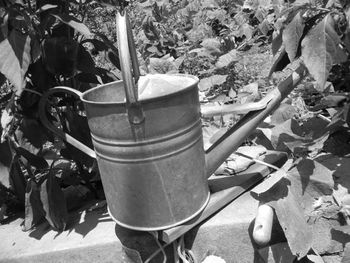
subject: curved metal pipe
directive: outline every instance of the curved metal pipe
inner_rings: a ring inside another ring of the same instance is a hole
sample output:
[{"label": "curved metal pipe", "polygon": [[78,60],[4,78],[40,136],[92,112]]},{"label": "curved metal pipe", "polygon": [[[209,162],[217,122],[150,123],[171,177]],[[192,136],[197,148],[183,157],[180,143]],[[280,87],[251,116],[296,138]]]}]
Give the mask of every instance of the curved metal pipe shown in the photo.
[{"label": "curved metal pipe", "polygon": [[222,163],[225,160],[241,145],[250,133],[254,131],[261,122],[272,112],[276,109],[282,101],[307,74],[306,68],[301,63],[292,74],[278,85],[278,87],[268,93],[263,100],[268,100],[266,108],[259,110],[250,112],[246,115],[235,125],[230,129],[206,151],[206,165],[207,177],[210,177]]}]

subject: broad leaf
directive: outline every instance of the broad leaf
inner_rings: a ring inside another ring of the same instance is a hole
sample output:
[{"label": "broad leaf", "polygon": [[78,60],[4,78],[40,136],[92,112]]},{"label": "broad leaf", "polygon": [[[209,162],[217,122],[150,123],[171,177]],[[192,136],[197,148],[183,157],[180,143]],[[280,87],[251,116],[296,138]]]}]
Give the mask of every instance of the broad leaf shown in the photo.
[{"label": "broad leaf", "polygon": [[304,62],[310,73],[314,77],[317,82],[320,89],[323,90],[330,71],[333,65],[346,61],[347,57],[346,53],[340,46],[341,41],[339,37],[334,28],[334,21],[331,15],[328,15],[313,28],[307,34],[302,41],[302,55]]},{"label": "broad leaf", "polygon": [[350,138],[350,130],[341,129],[340,130],[333,132],[325,143],[324,146],[324,150],[330,153],[334,154],[338,156],[344,156],[349,154],[350,152],[350,146],[349,142]]},{"label": "broad leaf", "polygon": [[303,212],[302,208],[295,197],[293,193],[290,192],[287,196],[283,198],[278,200],[274,206],[277,217],[283,230],[288,242],[290,248],[293,255],[296,255],[299,259],[305,256],[309,251],[311,247],[312,243],[312,233],[311,229],[306,222]]},{"label": "broad leaf", "polygon": [[160,58],[150,58],[149,61],[149,73],[154,74],[158,73],[162,74],[171,73],[178,73],[178,70],[174,62],[166,59]]},{"label": "broad leaf", "polygon": [[213,75],[213,76],[206,78],[201,79],[199,83],[199,90],[202,91],[207,91],[212,87],[216,85],[220,85],[226,82],[228,75]]},{"label": "broad leaf", "polygon": [[2,86],[5,82],[6,81],[6,77],[1,73],[0,74],[0,86]]},{"label": "broad leaf", "polygon": [[348,243],[345,245],[344,254],[344,255],[342,259],[341,263],[346,263],[350,262],[350,243]]},{"label": "broad leaf", "polygon": [[23,231],[27,231],[29,230],[40,222],[44,217],[45,212],[44,212],[40,198],[40,188],[34,180],[31,179],[27,182],[25,198],[25,217],[24,222]]},{"label": "broad leaf", "polygon": [[25,75],[27,71],[29,65],[31,61],[31,50],[30,39],[29,35],[25,35],[20,32],[16,30],[12,30],[7,38],[0,42],[0,71],[14,86],[18,95],[21,93],[25,85]]},{"label": "broad leaf", "polygon": [[287,242],[283,242],[281,243],[273,244],[263,248],[260,248],[258,251],[262,259],[262,262],[268,262],[289,263],[294,262],[295,258],[295,257],[290,250],[290,249]]},{"label": "broad leaf", "polygon": [[251,39],[254,33],[254,28],[250,25],[247,23],[243,23],[243,25],[242,23],[236,32],[235,31],[235,36],[237,37],[241,37],[245,36],[246,39],[249,40]]},{"label": "broad leaf", "polygon": [[213,32],[211,26],[208,25],[204,23],[200,23],[196,28],[193,28],[186,34],[188,38],[191,42],[198,42],[206,38],[209,38],[213,36]]},{"label": "broad leaf", "polygon": [[234,49],[227,53],[219,57],[219,58],[215,65],[217,68],[221,68],[229,66],[231,63],[236,62],[240,59],[239,58],[237,54],[237,50]]},{"label": "broad leaf", "polygon": [[0,143],[0,183],[4,185],[5,187],[9,187],[10,185],[9,174],[10,176],[10,170],[12,159],[12,154],[7,141]]},{"label": "broad leaf", "polygon": [[307,255],[307,257],[311,262],[316,263],[324,263],[324,261],[320,255]]},{"label": "broad leaf", "polygon": [[63,193],[58,183],[56,176],[51,172],[47,176],[47,177],[42,183],[40,187],[40,199],[43,205],[43,208],[45,212],[45,217],[49,223],[55,230],[60,231],[65,230],[67,224],[68,216],[66,201]]},{"label": "broad leaf", "polygon": [[[35,62],[31,63],[28,69],[28,78],[31,80],[27,84],[26,88],[37,91],[37,92],[42,93],[46,91],[56,83],[54,76],[47,71],[44,64],[42,59],[40,59]],[[20,98],[18,102],[23,110],[23,114],[34,117],[37,111],[37,107],[36,106],[40,99],[40,95],[39,97],[38,94],[28,92],[22,93]],[[30,110],[35,112],[35,114],[27,114]]]},{"label": "broad leaf", "polygon": [[293,160],[292,159],[288,159],[286,163],[278,170],[272,173],[262,182],[251,190],[251,194],[254,196],[255,194],[258,198],[258,196],[263,194],[267,192],[268,191],[282,180],[287,177],[287,171],[291,168],[293,164]]},{"label": "broad leaf", "polygon": [[77,57],[77,69],[79,72],[86,73],[91,73],[96,74],[97,72],[95,66],[94,60],[92,58],[89,52],[81,45],[79,45]]},{"label": "broad leaf", "polygon": [[77,165],[73,162],[69,160],[63,159],[58,159],[54,160],[51,166],[52,167],[52,171],[55,175],[56,177],[60,179],[61,182],[67,185],[75,185],[79,184],[80,180],[81,179],[77,176],[78,170]]},{"label": "broad leaf", "polygon": [[296,57],[300,42],[304,29],[305,25],[303,20],[300,14],[300,12],[298,12],[292,20],[284,29],[282,33],[282,39],[287,53],[290,61],[293,61]]},{"label": "broad leaf", "polygon": [[111,41],[104,35],[100,33],[95,34],[101,38],[103,42],[101,44],[101,41],[97,40],[98,41],[93,41],[93,43],[97,51],[105,51],[107,55],[106,56],[107,59],[115,66],[119,69],[121,68],[120,65],[118,49],[117,48],[112,41]]},{"label": "broad leaf", "polygon": [[56,8],[57,7],[58,7],[57,5],[47,4],[46,4],[42,6],[35,12],[37,13],[41,13],[41,12]]},{"label": "broad leaf", "polygon": [[271,76],[274,72],[281,71],[291,62],[289,59],[288,55],[284,47],[282,47],[280,51],[275,55],[274,62],[270,70],[268,77],[272,77]]},{"label": "broad leaf", "polygon": [[68,25],[76,30],[80,33],[86,36],[90,36],[91,34],[90,30],[88,28],[85,24],[82,23],[74,17],[70,15],[64,14],[55,14],[57,15],[52,15],[61,21],[62,22]]},{"label": "broad leaf", "polygon": [[220,48],[221,46],[220,40],[215,38],[209,38],[202,41],[201,46],[208,50],[211,54],[220,54],[221,52]]},{"label": "broad leaf", "polygon": [[20,125],[16,131],[15,133],[18,145],[31,153],[36,155],[42,148],[44,144],[47,140],[46,132],[43,127],[38,121],[34,119],[24,118],[23,120],[22,118]]},{"label": "broad leaf", "polygon": [[10,169],[10,183],[11,187],[14,191],[19,200],[24,204],[25,203],[26,183],[22,169],[19,163],[19,159],[18,156],[15,156],[12,161]]},{"label": "broad leaf", "polygon": [[272,187],[265,187],[266,192],[259,191],[258,199],[263,202],[267,203],[274,208],[278,219],[287,239],[290,248],[293,254],[300,258],[307,254],[314,242],[317,242],[317,236],[313,237],[313,226],[307,224],[306,220],[314,210],[314,201],[320,197],[326,195],[330,195],[334,186],[332,171],[322,164],[309,159],[302,159],[297,165],[287,172],[287,176],[278,176],[272,182],[276,184]]},{"label": "broad leaf", "polygon": [[343,232],[345,234],[350,235],[350,225],[346,225],[342,226],[334,227],[335,230]]},{"label": "broad leaf", "polygon": [[275,124],[274,125],[282,123],[288,120],[293,118],[297,113],[297,112],[294,106],[290,105],[291,104],[282,103],[273,113],[271,117],[271,124]]},{"label": "broad leaf", "polygon": [[0,41],[2,41],[7,37],[8,33],[8,21],[9,15],[7,14],[5,15],[1,15],[0,18]]},{"label": "broad leaf", "polygon": [[15,100],[14,102],[15,97],[13,93],[12,95],[6,106],[6,107],[1,113],[0,126],[1,136],[0,143],[4,142],[6,140],[7,136],[11,136],[13,132],[13,125],[15,121],[15,117],[13,112],[14,104]]},{"label": "broad leaf", "polygon": [[281,33],[279,34],[272,39],[271,50],[272,48],[272,55],[274,55],[275,56],[280,49],[282,45],[282,35]]},{"label": "broad leaf", "polygon": [[337,127],[328,126],[328,122],[319,118],[312,118],[300,125],[297,121],[293,119],[289,119],[281,123],[277,123],[275,126],[270,129],[264,128],[259,128],[269,140],[270,139],[272,145],[276,150],[287,151],[291,151],[295,154],[302,155],[309,154],[310,156],[314,156],[322,150],[325,146],[325,142],[334,129],[337,129]]}]

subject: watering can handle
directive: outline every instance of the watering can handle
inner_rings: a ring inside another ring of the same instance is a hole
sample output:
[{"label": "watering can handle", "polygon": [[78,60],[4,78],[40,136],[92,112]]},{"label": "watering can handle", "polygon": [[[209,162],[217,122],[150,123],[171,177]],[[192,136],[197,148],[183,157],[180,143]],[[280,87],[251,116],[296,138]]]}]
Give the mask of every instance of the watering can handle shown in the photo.
[{"label": "watering can handle", "polygon": [[47,112],[46,109],[49,96],[53,95],[55,93],[63,93],[72,95],[80,99],[81,97],[81,92],[78,91],[74,89],[67,87],[60,86],[51,89],[44,94],[40,100],[39,105],[39,118],[43,125],[55,134],[65,141],[88,155],[93,158],[96,158],[96,154],[94,150],[85,145],[70,135],[66,133],[59,129],[48,120],[46,112]]},{"label": "watering can handle", "polygon": [[141,105],[138,100],[138,82],[140,75],[138,61],[130,23],[126,12],[124,10],[122,14],[117,11],[116,18],[118,45],[119,54],[120,62],[124,85],[127,103],[127,108],[129,120],[130,124],[141,124],[144,120],[144,116],[143,111]]}]

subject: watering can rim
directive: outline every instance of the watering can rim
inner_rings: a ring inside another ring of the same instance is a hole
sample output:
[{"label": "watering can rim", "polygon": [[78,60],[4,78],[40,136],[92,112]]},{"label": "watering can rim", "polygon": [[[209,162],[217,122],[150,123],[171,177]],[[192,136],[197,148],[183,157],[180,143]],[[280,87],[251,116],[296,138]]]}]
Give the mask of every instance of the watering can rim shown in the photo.
[{"label": "watering can rim", "polygon": [[[194,82],[189,85],[184,86],[180,86],[180,88],[166,93],[159,96],[150,97],[146,98],[141,98],[140,97],[139,102],[145,103],[150,102],[164,98],[172,96],[175,94],[180,94],[190,89],[199,84],[199,78],[193,75],[187,74],[150,74],[148,75],[157,76],[157,75],[161,76],[165,75],[166,76],[175,76],[192,79]],[[124,100],[108,102],[89,100],[85,98],[89,95],[88,94],[92,93],[97,90],[105,87],[109,85],[113,85],[114,84],[123,82],[123,80],[118,80],[112,82],[101,84],[95,87],[83,92],[80,94],[80,98],[82,102],[87,103],[91,105],[125,105],[126,101]],[[146,76],[141,76],[144,77]]]}]

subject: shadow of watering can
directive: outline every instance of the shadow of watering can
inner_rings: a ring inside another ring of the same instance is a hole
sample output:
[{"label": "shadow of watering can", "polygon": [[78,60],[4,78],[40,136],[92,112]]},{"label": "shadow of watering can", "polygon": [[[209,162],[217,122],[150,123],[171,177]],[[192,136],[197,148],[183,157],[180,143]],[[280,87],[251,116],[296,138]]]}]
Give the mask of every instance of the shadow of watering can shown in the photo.
[{"label": "shadow of watering can", "polygon": [[[200,106],[198,95],[198,78],[188,75],[150,75],[139,77],[137,62],[129,25],[125,15],[117,15],[119,49],[124,81],[118,81],[102,85],[82,93],[67,87],[57,87],[49,90],[40,101],[40,118],[45,126],[71,144],[97,160],[110,214],[119,225],[136,230],[152,231],[169,228],[183,223],[193,218],[203,211],[210,197],[207,179],[220,165],[271,112],[293,88],[305,73],[301,66],[276,89],[269,93],[259,104],[261,108],[250,112],[244,117],[205,152],[203,147]],[[45,114],[48,97],[61,93],[67,93],[80,98],[84,105],[95,150],[89,148],[69,135],[64,133],[48,121]],[[137,87],[147,86],[143,92],[138,91]]]}]

